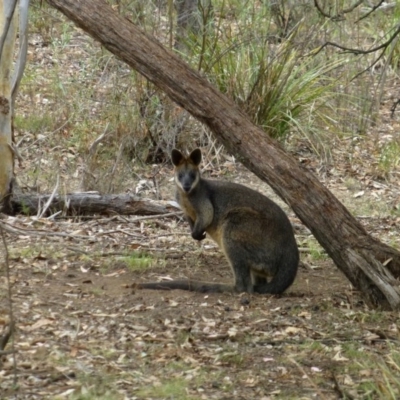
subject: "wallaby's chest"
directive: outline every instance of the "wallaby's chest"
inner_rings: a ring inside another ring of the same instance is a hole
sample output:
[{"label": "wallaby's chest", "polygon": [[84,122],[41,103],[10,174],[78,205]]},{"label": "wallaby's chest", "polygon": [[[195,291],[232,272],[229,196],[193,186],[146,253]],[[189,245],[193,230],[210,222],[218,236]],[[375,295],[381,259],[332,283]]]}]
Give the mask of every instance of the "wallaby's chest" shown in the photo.
[{"label": "wallaby's chest", "polygon": [[212,226],[207,229],[207,233],[218,245],[221,249],[223,249],[222,242],[222,229],[219,228],[221,227],[216,226]]},{"label": "wallaby's chest", "polygon": [[195,221],[197,217],[197,213],[194,205],[192,201],[186,196],[182,196],[182,195],[178,197],[178,201],[182,210],[186,216],[190,217],[193,221]]},{"label": "wallaby's chest", "polygon": [[207,229],[213,220],[214,212],[214,208],[209,198],[202,193],[195,192],[188,195],[179,192],[177,200],[186,216],[187,216],[195,222],[200,219],[204,225],[204,229]]}]

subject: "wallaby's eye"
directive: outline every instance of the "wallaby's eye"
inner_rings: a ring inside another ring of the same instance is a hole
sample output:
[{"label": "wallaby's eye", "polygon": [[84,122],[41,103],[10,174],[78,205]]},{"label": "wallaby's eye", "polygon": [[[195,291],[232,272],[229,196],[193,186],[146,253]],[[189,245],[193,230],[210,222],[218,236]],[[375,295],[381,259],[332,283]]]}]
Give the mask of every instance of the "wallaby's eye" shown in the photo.
[{"label": "wallaby's eye", "polygon": [[179,173],[178,174],[178,179],[181,180],[183,179],[184,175],[185,174],[181,172]]},{"label": "wallaby's eye", "polygon": [[195,180],[196,176],[197,175],[193,172],[191,172],[189,173],[189,177],[191,180]]}]

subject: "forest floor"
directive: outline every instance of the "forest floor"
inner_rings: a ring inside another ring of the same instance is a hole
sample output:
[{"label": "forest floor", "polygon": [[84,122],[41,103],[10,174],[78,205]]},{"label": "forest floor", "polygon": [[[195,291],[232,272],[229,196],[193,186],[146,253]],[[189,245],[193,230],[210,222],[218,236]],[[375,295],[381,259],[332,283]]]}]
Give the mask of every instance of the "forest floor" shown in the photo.
[{"label": "forest floor", "polygon": [[[228,282],[232,279],[230,268],[218,248],[208,238],[200,245],[191,239],[186,224],[177,217],[142,219],[119,216],[99,216],[50,220],[19,216],[2,219],[6,223],[35,234],[5,235],[8,248],[13,309],[16,325],[13,347],[16,352],[16,366],[11,354],[3,356],[0,385],[3,399],[249,399],[359,399],[390,398],[380,396],[388,390],[399,391],[399,313],[371,310],[367,306],[305,228],[281,202],[294,224],[302,259],[296,283],[282,296],[203,294],[178,291],[167,292],[135,289],[133,283],[163,279],[184,278]],[[399,216],[389,210],[398,200],[399,188],[363,177],[345,186],[340,171],[324,181],[363,222],[369,231],[388,243],[399,246]],[[268,187],[237,164],[229,179],[244,182],[278,200]],[[0,322],[7,323],[7,280],[4,273],[0,280],[2,296]],[[172,197],[172,186],[164,189]]]},{"label": "forest floor", "polygon": [[[191,239],[186,223],[176,216],[149,218],[131,216],[107,215],[67,218],[60,215],[52,219],[30,216],[2,217],[2,222],[19,229],[19,234],[5,233],[0,253],[0,335],[9,323],[9,288],[16,327],[14,334],[0,358],[0,399],[158,399],[194,400],[219,399],[400,399],[400,313],[371,310],[329,258],[307,229],[267,186],[228,156],[214,172],[207,166],[205,175],[246,184],[270,196],[284,208],[293,223],[301,255],[301,264],[295,284],[281,296],[238,294],[203,294],[178,291],[136,290],[135,283],[155,280],[185,278],[217,282],[232,282],[232,275],[228,264],[215,244],[207,238],[200,245]],[[400,162],[383,177],[377,166],[379,143],[400,134],[400,111],[391,119],[390,108],[400,92],[400,82],[392,80],[383,100],[378,123],[365,134],[332,142],[330,161],[321,161],[301,139],[289,149],[292,155],[316,174],[322,183],[328,187],[362,223],[368,232],[390,245],[400,249]],[[22,187],[49,193],[58,173],[62,184],[76,190],[82,177],[82,165],[86,162],[77,145],[72,115],[58,116],[58,126],[51,134],[33,133],[31,126],[15,131],[25,164],[17,165],[16,174]],[[22,85],[19,106],[32,120],[43,111],[53,89],[67,90],[69,85],[48,87],[45,81],[58,74],[64,79],[82,69],[82,59],[94,44],[81,33],[75,31],[54,62],[53,48],[40,39],[31,39],[29,58],[39,71],[27,70],[28,85]],[[169,200],[173,198],[172,167],[165,165],[157,169],[158,187],[152,187],[152,171],[135,170],[135,174],[116,173],[127,189],[142,187],[141,195],[147,198]],[[112,62],[104,62],[104,73],[94,78],[89,65],[85,86],[91,89],[91,79],[103,82]],[[8,283],[5,265],[7,252],[10,278]],[[88,112],[98,118],[93,104]],[[30,184],[41,180],[42,186]],[[82,135],[81,140],[91,141]]]}]

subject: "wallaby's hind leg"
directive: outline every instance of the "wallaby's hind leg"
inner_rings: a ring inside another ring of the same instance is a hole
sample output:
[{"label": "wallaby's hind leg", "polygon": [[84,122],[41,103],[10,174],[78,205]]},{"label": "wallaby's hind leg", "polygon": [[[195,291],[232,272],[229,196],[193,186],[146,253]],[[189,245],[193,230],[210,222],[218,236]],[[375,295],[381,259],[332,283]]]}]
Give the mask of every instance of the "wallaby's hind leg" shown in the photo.
[{"label": "wallaby's hind leg", "polygon": [[236,291],[245,291],[251,293],[268,286],[268,277],[272,277],[277,273],[279,256],[273,238],[268,230],[270,220],[265,218],[259,213],[247,208],[238,208],[228,212],[223,229],[222,246],[235,275],[235,287]]},{"label": "wallaby's hind leg", "polygon": [[224,242],[224,251],[233,271],[235,280],[235,291],[240,292],[244,292],[253,293],[254,291],[253,286],[254,288],[250,266],[248,265],[249,261],[249,257],[246,256],[246,252],[239,246],[237,246],[237,243],[228,243]]}]

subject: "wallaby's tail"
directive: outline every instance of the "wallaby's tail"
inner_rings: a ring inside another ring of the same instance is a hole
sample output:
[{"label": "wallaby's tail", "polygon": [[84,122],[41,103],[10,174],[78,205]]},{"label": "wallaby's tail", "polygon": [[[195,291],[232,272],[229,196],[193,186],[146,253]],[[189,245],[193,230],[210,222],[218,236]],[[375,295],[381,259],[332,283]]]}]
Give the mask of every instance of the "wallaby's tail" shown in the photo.
[{"label": "wallaby's tail", "polygon": [[254,292],[262,294],[280,294],[284,292],[294,281],[296,276],[297,271],[299,262],[299,257],[298,252],[296,247],[296,251],[291,251],[292,257],[285,256],[285,262],[280,265],[278,270],[276,274],[271,281],[263,284],[255,285]]},{"label": "wallaby's tail", "polygon": [[169,290],[173,290],[177,289],[182,290],[205,293],[217,293],[234,292],[234,288],[230,285],[197,281],[185,280],[173,280],[175,281],[156,282],[142,283],[138,283],[134,286],[140,289],[146,289]]}]

